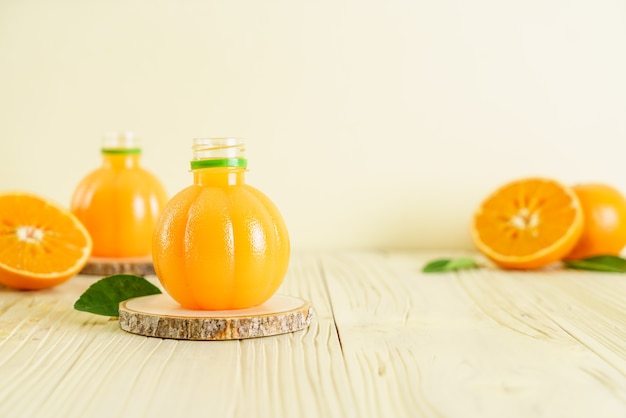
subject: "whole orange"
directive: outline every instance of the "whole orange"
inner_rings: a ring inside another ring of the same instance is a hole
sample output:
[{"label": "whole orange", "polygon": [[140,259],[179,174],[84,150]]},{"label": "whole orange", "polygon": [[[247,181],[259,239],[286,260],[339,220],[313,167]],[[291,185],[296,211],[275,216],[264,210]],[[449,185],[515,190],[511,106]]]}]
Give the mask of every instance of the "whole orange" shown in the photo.
[{"label": "whole orange", "polygon": [[620,191],[611,186],[604,184],[595,183],[577,185],[572,187],[580,202],[583,213],[583,232],[576,245],[566,257],[567,260],[579,259],[599,255],[619,255],[626,244],[626,199]]}]

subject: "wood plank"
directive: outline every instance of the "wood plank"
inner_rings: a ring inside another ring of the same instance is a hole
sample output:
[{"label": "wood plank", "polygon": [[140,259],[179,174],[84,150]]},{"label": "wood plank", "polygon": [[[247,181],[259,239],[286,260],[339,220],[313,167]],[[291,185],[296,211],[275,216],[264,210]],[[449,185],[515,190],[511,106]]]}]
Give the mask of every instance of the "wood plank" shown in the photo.
[{"label": "wood plank", "polygon": [[449,253],[446,252],[355,252],[294,254],[288,275],[279,292],[312,301],[315,312],[310,328],[295,333],[260,339],[209,342],[168,340],[131,335],[121,330],[116,320],[73,310],[73,302],[96,279],[81,275],[53,289],[25,293],[0,287],[0,417],[133,417],[210,416],[231,417],[256,416],[291,417],[526,417],[530,416],[621,417],[626,409],[626,301],[626,282],[623,275],[562,271],[519,273],[488,269],[433,275],[422,274],[420,269],[427,260]]},{"label": "wood plank", "polygon": [[72,304],[93,280],[81,275],[50,291],[20,292],[0,288],[0,336],[0,416],[76,417],[203,416],[210,412],[211,416],[296,416],[300,417],[333,416],[352,416],[348,381],[321,271],[318,256],[295,257],[280,293],[297,295],[312,301],[316,314],[309,328],[295,333],[256,340],[205,342],[164,340],[133,335],[122,331],[115,320],[72,310]]},{"label": "wood plank", "polygon": [[[624,393],[626,382],[621,370],[624,365],[620,348],[626,346],[623,330],[623,302],[616,299],[611,309],[604,306],[602,294],[589,301],[577,281],[567,281],[573,277],[590,283],[582,289],[595,286],[603,288],[607,281],[600,276],[558,271],[539,273],[512,273],[491,269],[431,275],[421,273],[421,268],[431,257],[426,253],[389,254],[355,253],[323,259],[332,303],[350,378],[359,396],[360,413],[371,416],[464,416],[499,417],[555,416],[584,417],[590,416],[621,417],[626,409]],[[582,320],[570,314],[577,310],[587,313],[595,304],[597,316]],[[615,294],[626,294],[626,282],[609,281]],[[603,319],[607,327],[594,333],[590,328]],[[568,296],[555,296],[559,291]],[[604,360],[612,355],[612,363]]]}]

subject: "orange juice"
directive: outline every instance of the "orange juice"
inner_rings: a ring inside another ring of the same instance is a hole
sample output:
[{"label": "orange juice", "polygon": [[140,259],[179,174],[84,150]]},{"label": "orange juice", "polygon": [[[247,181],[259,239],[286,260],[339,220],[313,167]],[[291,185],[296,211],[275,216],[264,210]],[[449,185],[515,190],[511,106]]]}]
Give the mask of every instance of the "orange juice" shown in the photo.
[{"label": "orange juice", "polygon": [[218,139],[195,139],[194,144],[194,159],[191,163],[195,183],[174,196],[165,207],[156,227],[153,244],[153,262],[157,276],[168,293],[186,309],[222,310],[246,308],[262,304],[274,294],[282,282],[288,267],[290,252],[289,236],[282,216],[269,198],[257,189],[244,183],[247,160],[243,157],[244,147],[240,140],[232,138]]},{"label": "orange juice", "polygon": [[140,166],[141,149],[132,133],[127,132],[121,134],[115,133],[109,134],[105,139],[102,150],[102,166],[88,174],[78,185],[71,200],[71,210],[87,228],[93,240],[92,256],[115,258],[150,256],[154,228],[159,215],[167,200],[167,196],[164,187],[154,175]]}]

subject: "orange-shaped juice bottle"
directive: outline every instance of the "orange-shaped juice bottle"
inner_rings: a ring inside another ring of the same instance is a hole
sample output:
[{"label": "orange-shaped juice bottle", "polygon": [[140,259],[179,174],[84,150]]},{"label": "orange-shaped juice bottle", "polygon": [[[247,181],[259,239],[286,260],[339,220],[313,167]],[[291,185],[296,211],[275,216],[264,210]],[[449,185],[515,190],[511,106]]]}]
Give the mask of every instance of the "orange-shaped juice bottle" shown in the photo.
[{"label": "orange-shaped juice bottle", "polygon": [[194,140],[194,157],[191,162],[194,184],[182,190],[169,201],[161,215],[155,231],[153,245],[153,261],[156,273],[161,283],[169,294],[184,307],[189,309],[220,310],[240,309],[260,305],[271,297],[282,283],[288,267],[290,252],[290,243],[287,229],[279,211],[269,198],[259,190],[246,184],[244,177],[247,161],[244,157],[244,146],[241,140],[236,138],[205,138]]},{"label": "orange-shaped juice bottle", "polygon": [[70,205],[71,210],[85,226],[91,235],[93,242],[92,256],[106,258],[150,257],[153,231],[159,215],[167,200],[167,194],[161,182],[151,173],[140,166],[141,149],[137,139],[131,132],[118,133],[113,132],[105,135],[101,151],[102,157],[102,165],[82,179],[75,190]]}]

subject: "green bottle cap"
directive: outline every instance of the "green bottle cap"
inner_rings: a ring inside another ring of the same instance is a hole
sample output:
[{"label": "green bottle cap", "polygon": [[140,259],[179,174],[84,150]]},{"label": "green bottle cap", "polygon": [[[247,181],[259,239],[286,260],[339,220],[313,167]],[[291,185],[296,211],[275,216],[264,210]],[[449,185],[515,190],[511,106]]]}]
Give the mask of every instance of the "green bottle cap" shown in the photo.
[{"label": "green bottle cap", "polygon": [[102,139],[102,143],[101,152],[104,154],[136,154],[141,153],[141,148],[139,145],[139,140],[132,131],[114,131],[110,132],[107,132]]},{"label": "green bottle cap", "polygon": [[192,170],[206,168],[234,167],[241,168],[247,168],[247,159],[243,158],[216,158],[218,159],[213,159],[191,160],[190,165]]}]

